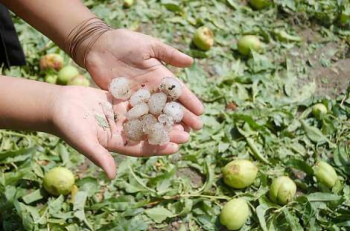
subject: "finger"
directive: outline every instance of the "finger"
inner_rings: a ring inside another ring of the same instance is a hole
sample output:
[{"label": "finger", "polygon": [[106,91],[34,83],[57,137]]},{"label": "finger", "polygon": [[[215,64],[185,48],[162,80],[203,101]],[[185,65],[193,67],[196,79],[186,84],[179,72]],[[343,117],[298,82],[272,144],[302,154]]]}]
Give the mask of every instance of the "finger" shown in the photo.
[{"label": "finger", "polygon": [[110,131],[111,129],[111,134],[113,134],[115,133],[117,129],[115,121],[115,114],[113,110],[113,106],[110,103],[106,102],[102,102],[104,103],[100,103],[100,105],[107,121],[109,125]]},{"label": "finger", "polygon": [[182,121],[183,122],[187,125],[195,130],[200,130],[203,126],[202,120],[198,116],[194,114],[190,111],[187,109],[183,107],[184,115]]},{"label": "finger", "polygon": [[104,170],[106,173],[109,179],[114,179],[116,175],[116,165],[114,160],[108,150],[107,150],[96,141],[97,142],[91,142],[89,141],[85,143],[88,144],[82,151],[83,154],[89,159]]},{"label": "finger", "polygon": [[188,67],[192,65],[193,61],[193,59],[189,56],[179,51],[174,48],[159,41],[155,41],[152,45],[152,49],[154,54],[151,57],[165,62],[166,63],[176,67]]},{"label": "finger", "polygon": [[111,147],[111,151],[117,152],[125,155],[137,157],[147,157],[156,156],[169,155],[175,153],[179,150],[179,145],[175,143],[170,142],[167,144],[162,146],[149,144],[148,142],[143,141],[137,144],[133,144],[128,142],[126,145],[122,146],[116,145],[118,146]]},{"label": "finger", "polygon": [[183,91],[179,99],[180,102],[187,108],[195,114],[198,115],[200,115],[204,113],[204,107],[202,103],[193,92],[189,90],[189,88],[185,85],[183,83]]},{"label": "finger", "polygon": [[171,131],[169,135],[171,142],[178,143],[176,144],[181,144],[185,143],[189,141],[189,134],[187,132],[176,130],[172,130],[174,131]]},{"label": "finger", "polygon": [[190,133],[191,131],[191,127],[190,127],[186,124],[182,122],[180,123],[182,127],[183,127],[185,132]]},{"label": "finger", "polygon": [[184,131],[184,128],[182,124],[175,124],[173,127],[174,130],[183,131]]}]

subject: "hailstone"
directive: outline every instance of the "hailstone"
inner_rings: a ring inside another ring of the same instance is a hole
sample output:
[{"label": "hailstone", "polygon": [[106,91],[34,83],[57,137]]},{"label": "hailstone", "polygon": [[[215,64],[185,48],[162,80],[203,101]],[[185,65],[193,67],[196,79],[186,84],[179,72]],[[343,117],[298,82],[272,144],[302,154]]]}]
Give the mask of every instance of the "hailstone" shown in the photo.
[{"label": "hailstone", "polygon": [[131,96],[130,101],[131,106],[134,106],[140,103],[144,102],[146,103],[149,99],[151,96],[151,94],[149,90],[145,89],[141,89],[137,91]]},{"label": "hailstone", "polygon": [[124,77],[117,77],[112,80],[109,86],[109,92],[117,99],[128,99],[131,95],[131,87],[128,79]]},{"label": "hailstone", "polygon": [[162,92],[158,92],[160,93],[156,93],[151,96],[148,102],[149,110],[150,113],[154,115],[160,115],[163,109],[165,104],[166,104],[167,98],[166,94]]},{"label": "hailstone", "polygon": [[163,110],[164,113],[170,116],[174,119],[175,122],[180,122],[183,118],[184,113],[183,110],[182,105],[176,102],[170,102],[166,104]]},{"label": "hailstone", "polygon": [[148,105],[145,103],[141,103],[139,104],[138,104],[129,110],[126,114],[126,118],[129,120],[136,119],[148,113],[149,109]]},{"label": "hailstone", "polygon": [[182,92],[182,86],[180,82],[175,78],[171,77],[165,77],[162,81],[159,87],[159,88],[162,92],[166,93],[170,100],[175,100],[179,98],[181,96]]}]

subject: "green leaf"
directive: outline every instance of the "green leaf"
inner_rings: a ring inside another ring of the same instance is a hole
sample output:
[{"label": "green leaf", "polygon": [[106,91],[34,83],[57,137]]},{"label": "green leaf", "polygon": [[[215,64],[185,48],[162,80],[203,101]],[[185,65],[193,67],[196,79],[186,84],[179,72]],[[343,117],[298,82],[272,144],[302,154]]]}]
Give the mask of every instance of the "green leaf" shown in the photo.
[{"label": "green leaf", "polygon": [[310,126],[304,121],[302,119],[301,123],[303,128],[306,133],[307,137],[312,141],[316,143],[319,143],[328,141],[328,140],[318,128]]},{"label": "green leaf", "polygon": [[295,159],[289,159],[285,164],[286,166],[294,168],[302,171],[309,175],[313,175],[313,171],[312,167],[305,162],[306,161]]},{"label": "green leaf", "polygon": [[265,215],[268,209],[269,209],[271,208],[267,205],[265,204],[261,204],[256,208],[256,212],[260,225],[261,229],[264,231],[268,231],[266,224]]},{"label": "green leaf", "polygon": [[325,201],[323,202],[332,201],[337,201],[341,199],[342,198],[341,196],[329,193],[325,193],[317,192],[316,193],[312,193],[306,196],[309,201],[312,202],[316,202],[321,201],[319,202]]},{"label": "green leaf", "polygon": [[289,209],[283,209],[283,212],[287,221],[288,222],[291,229],[291,230],[296,231],[302,231],[304,230],[300,224],[299,219],[293,215],[287,210]]},{"label": "green leaf", "polygon": [[167,10],[175,12],[180,12],[182,11],[182,7],[179,4],[179,2],[168,0],[163,0],[161,1],[164,6],[165,6]]},{"label": "green leaf", "polygon": [[151,209],[145,210],[146,215],[151,218],[151,219],[157,223],[161,223],[162,222],[168,218],[170,218],[174,216],[174,214],[168,210],[163,207],[156,207]]},{"label": "green leaf", "polygon": [[89,198],[99,191],[99,187],[98,182],[96,178],[89,177],[85,177],[77,182],[76,184],[79,188],[79,191],[85,191],[87,194]]},{"label": "green leaf", "polygon": [[109,128],[109,125],[105,117],[103,117],[99,115],[94,115],[95,118],[99,126],[104,129]]},{"label": "green leaf", "polygon": [[46,194],[43,190],[44,189],[38,189],[34,191],[29,194],[25,195],[27,196],[22,197],[23,201],[27,204],[29,204],[39,200],[43,199]]}]

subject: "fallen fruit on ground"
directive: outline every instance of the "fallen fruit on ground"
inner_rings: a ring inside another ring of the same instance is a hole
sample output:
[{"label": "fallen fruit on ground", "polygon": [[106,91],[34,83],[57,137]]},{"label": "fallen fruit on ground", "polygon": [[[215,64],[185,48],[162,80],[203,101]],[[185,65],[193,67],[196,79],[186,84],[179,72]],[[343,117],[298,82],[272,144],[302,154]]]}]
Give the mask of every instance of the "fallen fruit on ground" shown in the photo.
[{"label": "fallen fruit on ground", "polygon": [[66,195],[70,193],[75,182],[75,179],[73,173],[68,169],[64,167],[55,167],[47,172],[43,180],[43,185],[46,191],[55,196],[64,195]]},{"label": "fallen fruit on ground", "polygon": [[42,56],[40,60],[40,69],[42,70],[53,69],[57,70],[57,71],[61,69],[64,63],[63,57],[58,54],[49,54]]},{"label": "fallen fruit on ground", "polygon": [[224,168],[222,172],[224,181],[228,186],[239,189],[247,187],[251,185],[254,181],[256,177],[258,172],[258,168],[250,161],[246,160],[234,160],[227,164]]},{"label": "fallen fruit on ground", "polygon": [[123,3],[123,7],[128,8],[129,8],[134,4],[134,0],[124,0]]},{"label": "fallen fruit on ground", "polygon": [[68,65],[68,66],[63,67],[58,73],[58,76],[57,83],[62,85],[66,85],[70,80],[74,78],[74,77],[79,75],[79,73],[78,69],[73,66]]},{"label": "fallen fruit on ground", "polygon": [[249,0],[249,4],[251,5],[253,9],[260,10],[266,7],[267,7],[272,4],[272,0]]},{"label": "fallen fruit on ground", "polygon": [[280,205],[284,205],[293,200],[294,197],[296,193],[296,185],[293,180],[286,176],[282,176],[273,180],[273,182],[271,185],[269,194],[270,198],[273,202],[278,204]]},{"label": "fallen fruit on ground", "polygon": [[220,218],[220,223],[225,226],[228,230],[237,230],[241,228],[246,222],[250,214],[250,210],[248,205],[246,201],[243,199],[239,198],[237,199],[233,199],[226,203],[222,209],[221,211]]},{"label": "fallen fruit on ground", "polygon": [[245,35],[238,40],[237,46],[238,50],[241,54],[246,56],[250,55],[251,51],[260,52],[262,51],[263,47],[262,43],[261,42],[257,36],[253,35]]},{"label": "fallen fruit on ground", "polygon": [[74,77],[67,82],[67,85],[73,85],[82,86],[86,86],[86,87],[90,86],[90,83],[88,79],[83,75],[78,75]]},{"label": "fallen fruit on ground", "polygon": [[326,113],[327,115],[327,111],[328,111],[325,105],[321,103],[317,103],[319,104],[315,104],[312,108],[312,112],[315,117],[319,119],[323,117]]},{"label": "fallen fruit on ground", "polygon": [[207,27],[204,26],[197,29],[194,34],[193,41],[193,42],[196,46],[197,47],[202,50],[207,51],[213,46],[214,40],[214,33]]},{"label": "fallen fruit on ground", "polygon": [[53,84],[56,84],[58,76],[56,75],[48,74],[50,75],[46,75],[45,78],[45,82]]},{"label": "fallen fruit on ground", "polygon": [[313,168],[315,177],[316,177],[319,182],[325,185],[330,188],[334,187],[338,178],[337,174],[333,167],[329,164],[323,161],[318,161]]}]

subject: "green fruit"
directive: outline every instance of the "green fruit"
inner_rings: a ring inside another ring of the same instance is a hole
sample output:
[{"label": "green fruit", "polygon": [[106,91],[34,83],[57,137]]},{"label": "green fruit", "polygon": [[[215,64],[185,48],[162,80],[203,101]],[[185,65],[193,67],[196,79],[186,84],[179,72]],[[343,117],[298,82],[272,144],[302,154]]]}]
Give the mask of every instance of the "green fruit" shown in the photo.
[{"label": "green fruit", "polygon": [[64,195],[66,195],[70,193],[75,182],[75,179],[73,174],[69,169],[62,167],[56,167],[52,169],[45,175],[45,176],[43,180],[43,185],[46,191],[55,196]]},{"label": "green fruit", "polygon": [[64,66],[58,73],[58,78],[57,82],[60,84],[65,85],[74,77],[78,75],[79,75],[79,73],[78,69],[73,66]]},{"label": "green fruit", "polygon": [[243,199],[237,198],[239,199],[233,199],[226,203],[221,212],[220,216],[220,220],[221,224],[225,226],[229,230],[237,230],[241,228],[246,222],[250,214],[250,210],[248,205],[246,201]]},{"label": "green fruit", "polygon": [[134,0],[124,0],[123,3],[123,7],[128,8],[129,8],[134,4]]},{"label": "green fruit", "polygon": [[330,188],[333,188],[338,178],[337,174],[333,167],[327,163],[323,161],[318,161],[313,168],[314,172],[314,174],[319,182],[320,182]]},{"label": "green fruit", "polygon": [[214,35],[212,31],[208,28],[203,26],[203,27],[198,28],[195,33],[193,38],[193,42],[198,48],[203,50],[206,51],[210,49],[213,45],[214,41]]},{"label": "green fruit", "polygon": [[250,54],[252,50],[256,52],[261,52],[263,48],[263,46],[258,37],[253,35],[246,35],[244,36],[238,40],[237,46],[238,50],[241,54],[246,56],[250,55]]},{"label": "green fruit", "polygon": [[252,7],[253,8],[256,10],[260,10],[266,7],[267,7],[272,4],[272,0],[249,0],[249,3]]},{"label": "green fruit", "polygon": [[327,111],[328,111],[325,105],[321,103],[317,103],[319,104],[315,104],[312,108],[312,112],[315,117],[319,119],[323,117],[326,113],[327,115]]},{"label": "green fruit", "polygon": [[293,180],[292,181],[289,177],[283,176],[281,176],[274,180],[270,188],[270,190],[269,195],[271,200],[275,203],[282,205],[284,205],[293,200],[294,197],[296,193],[296,185]]},{"label": "green fruit", "polygon": [[222,172],[223,174],[223,179],[225,183],[229,186],[234,188],[241,189],[250,186],[254,181],[256,177],[258,172],[258,168],[251,162],[247,160],[234,160],[227,164],[224,168]]},{"label": "green fruit", "polygon": [[57,71],[61,69],[64,63],[63,57],[57,54],[48,54],[46,55],[41,57],[40,62],[40,69],[42,70],[53,69],[57,70]]},{"label": "green fruit", "polygon": [[56,84],[58,76],[57,78],[57,75],[49,75],[51,74],[45,76],[45,82],[53,84]]},{"label": "green fruit", "polygon": [[68,81],[67,85],[71,85],[86,86],[86,87],[90,86],[90,82],[89,81],[85,76],[81,75],[78,75],[74,77]]}]

